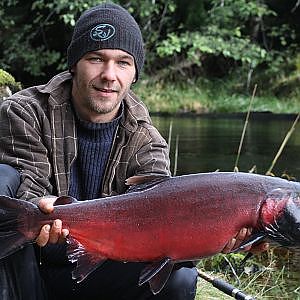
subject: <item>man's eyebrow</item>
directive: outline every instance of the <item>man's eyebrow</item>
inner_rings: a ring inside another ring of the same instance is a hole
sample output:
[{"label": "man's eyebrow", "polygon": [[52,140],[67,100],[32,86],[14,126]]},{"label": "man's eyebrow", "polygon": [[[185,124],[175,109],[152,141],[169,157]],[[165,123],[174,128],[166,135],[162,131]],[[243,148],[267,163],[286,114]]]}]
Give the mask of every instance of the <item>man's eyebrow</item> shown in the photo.
[{"label": "man's eyebrow", "polygon": [[[134,58],[129,54],[118,54],[120,55],[113,56],[113,58],[120,59],[128,59],[134,61]],[[92,51],[86,54],[95,55],[101,57],[107,57],[108,55],[102,53],[97,51]]]},{"label": "man's eyebrow", "polygon": [[128,59],[133,61],[135,59],[129,54],[119,54],[121,55],[116,55],[115,58],[120,59]]},{"label": "man's eyebrow", "polygon": [[96,51],[91,51],[86,53],[88,55],[95,55],[102,56],[104,55]]}]

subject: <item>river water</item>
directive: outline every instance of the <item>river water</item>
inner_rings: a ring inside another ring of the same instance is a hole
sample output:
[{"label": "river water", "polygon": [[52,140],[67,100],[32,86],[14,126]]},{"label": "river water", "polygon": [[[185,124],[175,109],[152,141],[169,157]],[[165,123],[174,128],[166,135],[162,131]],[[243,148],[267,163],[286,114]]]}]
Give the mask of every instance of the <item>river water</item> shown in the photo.
[{"label": "river water", "polygon": [[[241,137],[245,121],[245,115],[205,115],[196,117],[177,117],[155,116],[152,117],[154,124],[165,138],[168,142],[171,127],[170,151],[171,163],[171,168],[174,174],[179,175],[202,172],[209,172],[218,170],[223,171],[233,171],[236,160]],[[238,167],[239,171],[247,172],[254,168],[256,173],[265,174],[271,164],[296,117],[295,115],[274,115],[266,113],[251,115],[247,127],[240,157],[238,163]],[[284,174],[288,175],[290,179],[300,181],[300,124],[297,124],[291,136],[278,159],[272,171],[274,175],[280,177]],[[285,282],[290,282],[289,287],[292,296],[277,299],[300,299],[300,272],[299,268],[300,260],[300,251],[288,251],[288,255],[280,255],[289,258],[282,263],[288,270],[288,280]],[[178,157],[175,156],[178,150]]]},{"label": "river water", "polygon": [[[241,137],[245,121],[245,115],[206,115],[198,117],[168,117],[152,116],[153,121],[163,136],[168,140],[170,125],[172,123],[171,154],[170,152],[172,170],[174,169],[175,153],[176,148],[178,149],[177,170],[177,175],[201,172],[208,172],[217,170],[224,171],[233,171]],[[269,168],[290,127],[291,127],[296,116],[289,116],[266,114],[256,114],[250,117],[247,128],[238,165],[239,171],[247,172],[255,166],[258,174],[264,174]],[[276,176],[280,176],[285,173],[300,180],[300,124],[298,124],[274,167],[273,172]],[[178,147],[176,147],[176,139],[178,139]]]}]

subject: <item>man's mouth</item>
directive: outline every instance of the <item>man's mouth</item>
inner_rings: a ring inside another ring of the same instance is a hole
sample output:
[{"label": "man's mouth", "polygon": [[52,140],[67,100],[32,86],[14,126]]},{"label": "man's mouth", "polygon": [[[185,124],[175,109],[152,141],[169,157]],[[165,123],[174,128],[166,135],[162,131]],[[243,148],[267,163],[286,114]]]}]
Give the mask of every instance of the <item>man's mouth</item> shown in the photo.
[{"label": "man's mouth", "polygon": [[100,92],[105,93],[113,93],[117,92],[117,90],[109,88],[105,88],[101,87],[93,86],[94,89]]}]

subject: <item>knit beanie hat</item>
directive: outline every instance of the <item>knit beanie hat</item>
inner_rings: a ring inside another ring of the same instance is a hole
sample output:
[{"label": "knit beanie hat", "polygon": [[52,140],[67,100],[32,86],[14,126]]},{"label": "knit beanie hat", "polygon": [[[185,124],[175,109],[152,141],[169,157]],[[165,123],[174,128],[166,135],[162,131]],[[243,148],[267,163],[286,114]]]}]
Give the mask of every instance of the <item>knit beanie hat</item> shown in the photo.
[{"label": "knit beanie hat", "polygon": [[68,68],[70,69],[88,52],[103,49],[119,49],[125,51],[134,57],[136,69],[136,79],[138,79],[144,62],[144,51],[142,34],[138,25],[132,16],[125,9],[118,5],[111,3],[103,3],[92,8],[83,13],[76,23],[73,34],[72,39],[67,51],[67,60]]}]

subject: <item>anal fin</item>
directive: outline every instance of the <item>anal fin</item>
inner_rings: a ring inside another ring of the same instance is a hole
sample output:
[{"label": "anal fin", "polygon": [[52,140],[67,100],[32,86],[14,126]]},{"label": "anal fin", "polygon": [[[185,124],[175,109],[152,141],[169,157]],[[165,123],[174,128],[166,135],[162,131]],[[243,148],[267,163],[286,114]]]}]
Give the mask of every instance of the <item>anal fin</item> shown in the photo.
[{"label": "anal fin", "polygon": [[168,280],[173,268],[174,264],[170,258],[167,258],[163,260],[152,264],[151,264],[145,268],[142,272],[140,276],[139,282],[139,286],[143,285],[144,283],[149,282],[150,288],[152,292],[154,295],[159,293],[163,288]]}]

